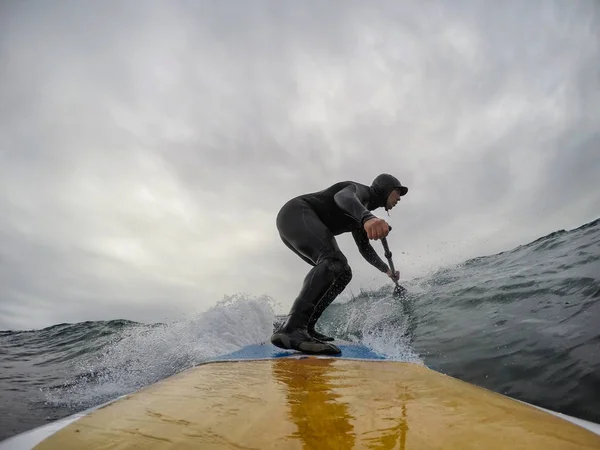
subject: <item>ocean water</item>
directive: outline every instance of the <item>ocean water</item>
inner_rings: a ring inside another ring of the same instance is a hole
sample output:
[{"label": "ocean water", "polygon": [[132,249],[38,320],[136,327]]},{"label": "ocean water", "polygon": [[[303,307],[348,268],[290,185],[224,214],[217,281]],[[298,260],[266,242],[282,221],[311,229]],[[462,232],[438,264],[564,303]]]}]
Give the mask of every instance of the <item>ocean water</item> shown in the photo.
[{"label": "ocean water", "polygon": [[[404,284],[408,295],[399,299],[394,298],[389,284],[371,292],[364,292],[348,301],[332,304],[319,323],[320,330],[340,338],[360,342],[391,359],[421,363],[446,374],[527,402],[595,422],[600,422],[600,223],[600,219],[573,230],[557,232],[503,253],[473,259]],[[274,326],[283,319],[273,313],[273,300],[267,297],[255,298],[233,296],[200,315],[164,324],[144,324],[121,320],[60,324],[40,330],[12,332],[0,330],[0,440],[133,391],[213,357],[234,351],[246,345],[267,341]]]}]

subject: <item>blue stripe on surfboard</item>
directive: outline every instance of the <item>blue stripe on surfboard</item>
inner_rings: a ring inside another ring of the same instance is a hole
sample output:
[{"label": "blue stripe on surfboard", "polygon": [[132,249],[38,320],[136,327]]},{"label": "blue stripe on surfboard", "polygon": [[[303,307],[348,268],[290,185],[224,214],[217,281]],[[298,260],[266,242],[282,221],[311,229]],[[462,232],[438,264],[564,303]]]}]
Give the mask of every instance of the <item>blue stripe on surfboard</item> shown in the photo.
[{"label": "blue stripe on surfboard", "polygon": [[[211,358],[210,361],[244,360],[255,359],[270,359],[283,358],[291,356],[303,355],[303,353],[294,351],[284,350],[278,348],[269,343],[259,344],[249,345],[231,353]],[[350,343],[345,344],[341,344],[335,343],[342,351],[342,355],[331,355],[334,357],[343,359],[344,358],[376,360],[382,360],[386,358],[378,354],[363,345]]]}]

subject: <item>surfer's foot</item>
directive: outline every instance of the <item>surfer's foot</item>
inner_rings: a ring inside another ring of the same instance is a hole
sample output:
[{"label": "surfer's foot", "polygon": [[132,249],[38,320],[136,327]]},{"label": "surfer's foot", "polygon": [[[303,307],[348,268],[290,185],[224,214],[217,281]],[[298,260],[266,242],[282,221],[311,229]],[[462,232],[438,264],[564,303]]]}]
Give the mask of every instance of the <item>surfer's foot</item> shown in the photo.
[{"label": "surfer's foot", "polygon": [[304,353],[317,354],[328,354],[333,355],[342,353],[341,351],[337,346],[318,340],[311,336],[305,328],[299,328],[295,330],[287,332],[279,330],[271,336],[271,343],[280,348],[288,350],[296,350]]},{"label": "surfer's foot", "polygon": [[334,341],[334,338],[323,334],[317,331],[313,328],[314,329],[308,329],[308,334],[317,340],[325,342],[328,341]]}]

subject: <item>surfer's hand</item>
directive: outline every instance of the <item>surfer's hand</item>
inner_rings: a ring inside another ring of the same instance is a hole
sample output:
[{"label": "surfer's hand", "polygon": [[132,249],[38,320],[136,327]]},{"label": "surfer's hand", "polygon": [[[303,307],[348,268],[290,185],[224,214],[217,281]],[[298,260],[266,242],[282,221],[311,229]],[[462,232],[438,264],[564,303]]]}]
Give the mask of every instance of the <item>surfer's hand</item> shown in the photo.
[{"label": "surfer's hand", "polygon": [[367,234],[368,238],[376,240],[386,237],[389,233],[389,226],[385,220],[378,218],[372,218],[364,223],[364,228]]},{"label": "surfer's hand", "polygon": [[386,273],[394,282],[398,281],[400,277],[400,273],[401,272],[397,271],[394,273],[392,273],[391,269],[388,269]]}]

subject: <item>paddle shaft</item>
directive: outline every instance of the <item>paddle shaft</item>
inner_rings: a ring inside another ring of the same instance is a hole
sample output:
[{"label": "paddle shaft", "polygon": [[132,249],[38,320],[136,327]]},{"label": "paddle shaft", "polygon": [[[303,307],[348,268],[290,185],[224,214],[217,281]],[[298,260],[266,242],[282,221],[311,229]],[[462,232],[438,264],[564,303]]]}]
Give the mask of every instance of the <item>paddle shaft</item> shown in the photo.
[{"label": "paddle shaft", "polygon": [[[387,241],[387,237],[386,239],[385,237],[381,239],[385,254],[386,259],[387,258],[392,274],[394,274],[394,276],[396,272],[392,258],[392,253],[389,248]],[[404,288],[400,286],[397,280],[393,280],[396,286],[396,291],[400,292],[402,290],[403,292]],[[391,231],[393,227],[389,226],[389,230]]]},{"label": "paddle shaft", "polygon": [[392,257],[392,253],[389,248],[386,238],[382,238],[381,240],[384,248],[385,253],[385,257],[386,257],[390,266],[392,273],[396,273]]}]

